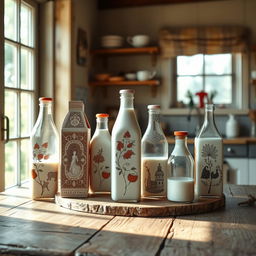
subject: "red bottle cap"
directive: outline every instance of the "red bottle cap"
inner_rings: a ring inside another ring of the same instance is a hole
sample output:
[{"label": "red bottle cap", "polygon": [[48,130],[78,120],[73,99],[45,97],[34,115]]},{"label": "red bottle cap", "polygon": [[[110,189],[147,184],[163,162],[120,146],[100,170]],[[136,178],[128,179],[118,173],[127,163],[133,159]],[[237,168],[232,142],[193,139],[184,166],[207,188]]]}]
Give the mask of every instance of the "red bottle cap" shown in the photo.
[{"label": "red bottle cap", "polygon": [[109,116],[109,114],[104,113],[103,113],[96,114],[96,117],[99,118],[108,118]]},{"label": "red bottle cap", "polygon": [[53,101],[53,99],[49,97],[41,97],[40,96],[39,101]]},{"label": "red bottle cap", "polygon": [[175,131],[174,134],[176,136],[187,136],[188,134],[188,132],[186,131]]}]

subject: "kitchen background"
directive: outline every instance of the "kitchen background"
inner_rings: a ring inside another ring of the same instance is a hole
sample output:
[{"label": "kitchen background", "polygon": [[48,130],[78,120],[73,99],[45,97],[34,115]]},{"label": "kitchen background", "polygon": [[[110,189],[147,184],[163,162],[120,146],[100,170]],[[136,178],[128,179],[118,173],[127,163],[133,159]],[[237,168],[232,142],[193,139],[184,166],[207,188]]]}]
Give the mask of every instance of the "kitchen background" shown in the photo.
[{"label": "kitchen background", "polygon": [[[107,9],[98,9],[97,1],[88,1],[72,0],[72,24],[70,31],[72,35],[71,44],[75,45],[76,41],[78,28],[81,28],[86,31],[89,49],[95,49],[100,47],[100,37],[104,35],[113,34],[125,37],[140,34],[146,34],[150,36],[151,40],[151,45],[157,45],[158,41],[159,30],[164,27],[173,26],[230,25],[241,25],[249,28],[252,36],[252,42],[255,42],[256,28],[255,17],[256,5],[256,1],[252,0],[238,0],[210,1],[190,3],[153,5],[149,6],[134,7]],[[151,57],[146,55],[134,56],[120,56],[107,59],[108,63],[107,68],[102,65],[102,59],[90,56],[88,56],[88,61],[85,67],[77,65],[76,60],[76,47],[72,47],[71,58],[72,74],[71,97],[78,98],[82,95],[86,95],[86,110],[93,128],[95,127],[95,120],[94,115],[98,112],[104,112],[109,109],[118,108],[119,104],[119,87],[112,86],[103,91],[101,87],[94,90],[92,98],[92,91],[88,84],[88,82],[95,73],[106,72],[106,71],[116,75],[120,72],[127,72],[134,70],[148,69],[157,71],[157,76],[164,82],[167,71],[162,67],[164,61],[158,56],[156,66],[152,65]],[[192,136],[195,134],[195,129],[197,122],[197,117],[193,115],[190,122],[187,121],[187,116],[186,112],[172,109],[168,111],[170,104],[166,95],[166,87],[170,86],[171,83],[162,82],[157,90],[156,96],[152,97],[151,88],[143,86],[133,87],[136,91],[135,96],[135,105],[142,131],[145,130],[147,123],[147,104],[159,104],[166,110],[162,120],[168,125],[168,135],[174,130],[188,129]],[[239,123],[241,136],[249,136],[251,127],[251,123],[246,110],[240,112],[236,117]],[[228,118],[227,114],[216,116],[216,123],[221,133],[225,136],[225,124]],[[251,94],[250,105],[254,106],[252,101],[254,97],[254,86],[249,85],[248,98]]]}]

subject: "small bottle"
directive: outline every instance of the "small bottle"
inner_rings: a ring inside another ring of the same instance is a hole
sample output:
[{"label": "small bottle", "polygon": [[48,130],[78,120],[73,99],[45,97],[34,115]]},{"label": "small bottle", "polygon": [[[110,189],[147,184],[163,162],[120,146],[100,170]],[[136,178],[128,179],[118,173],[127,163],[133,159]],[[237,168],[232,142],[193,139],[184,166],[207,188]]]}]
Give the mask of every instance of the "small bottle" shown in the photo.
[{"label": "small bottle", "polygon": [[188,149],[187,144],[187,131],[174,131],[175,139],[175,146],[173,151],[168,161],[168,166],[167,191],[167,196],[168,200],[178,202],[192,202],[194,199],[194,162],[193,158]]},{"label": "small bottle", "polygon": [[168,144],[165,136],[161,127],[160,120],[160,105],[149,105],[148,107],[149,119],[147,128],[143,136],[142,141],[142,159],[141,188],[142,196],[166,196],[166,181],[167,179],[166,172],[168,156]]},{"label": "small bottle", "polygon": [[61,144],[61,186],[60,193],[62,197],[88,197],[89,181],[89,154],[90,132],[90,126],[84,111],[84,105],[82,101],[69,101],[69,111],[66,116],[63,123],[62,127]]},{"label": "small bottle", "polygon": [[228,138],[232,138],[237,137],[239,133],[239,129],[237,120],[235,119],[234,115],[230,114],[229,117],[228,121],[226,123],[226,137]]},{"label": "small bottle", "polygon": [[59,152],[59,136],[55,125],[53,120],[52,113],[52,98],[43,97],[39,99],[40,105],[39,103],[40,109],[38,118],[32,130],[30,139],[31,143],[32,155],[32,170],[31,174],[32,178],[32,199],[47,198],[54,198],[57,191],[58,179]]},{"label": "small bottle", "polygon": [[195,189],[195,193],[197,198],[201,196],[212,196],[221,197],[223,192],[223,143],[222,138],[219,133],[216,127],[214,119],[214,104],[206,104],[205,109],[205,117],[203,125],[198,135],[195,139],[195,174],[196,178]]},{"label": "small bottle", "polygon": [[133,105],[134,95],[134,90],[120,90],[121,102],[119,112],[115,123],[112,132],[111,146],[112,150],[111,165],[112,170],[111,175],[111,194],[112,200],[120,202],[136,202],[140,200],[140,183],[141,161],[141,132],[135,113]]},{"label": "small bottle", "polygon": [[99,192],[111,192],[111,137],[108,128],[108,120],[109,114],[96,114],[96,123],[97,123],[95,132],[91,140],[90,145],[91,164],[90,173],[90,189],[92,193]]}]

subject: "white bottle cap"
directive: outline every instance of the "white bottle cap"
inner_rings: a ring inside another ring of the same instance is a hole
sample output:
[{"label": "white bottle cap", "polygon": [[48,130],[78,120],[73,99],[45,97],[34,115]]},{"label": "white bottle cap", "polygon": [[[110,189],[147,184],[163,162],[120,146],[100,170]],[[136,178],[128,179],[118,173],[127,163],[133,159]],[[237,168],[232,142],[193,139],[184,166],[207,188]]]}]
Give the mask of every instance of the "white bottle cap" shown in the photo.
[{"label": "white bottle cap", "polygon": [[120,90],[119,92],[122,96],[122,94],[130,95],[134,95],[135,91],[136,90],[130,89],[122,89],[124,90]]}]

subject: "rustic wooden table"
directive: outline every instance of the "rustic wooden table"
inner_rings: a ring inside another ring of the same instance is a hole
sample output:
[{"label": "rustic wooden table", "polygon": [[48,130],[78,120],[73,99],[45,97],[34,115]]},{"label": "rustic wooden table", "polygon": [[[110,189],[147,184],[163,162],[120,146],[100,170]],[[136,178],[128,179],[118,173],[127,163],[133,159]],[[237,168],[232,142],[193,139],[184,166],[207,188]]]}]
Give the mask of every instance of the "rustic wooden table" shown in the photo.
[{"label": "rustic wooden table", "polygon": [[256,195],[256,186],[249,186],[225,185],[226,204],[225,208],[209,213],[176,217],[147,218],[143,217],[126,217],[90,214],[72,211],[61,207],[52,202],[46,201],[32,201],[29,197],[29,190],[25,188],[12,189],[0,194],[0,255],[127,255],[223,255],[227,256],[236,255],[256,255],[256,205],[251,207],[245,206],[238,206],[238,203],[247,199],[248,194]]}]

